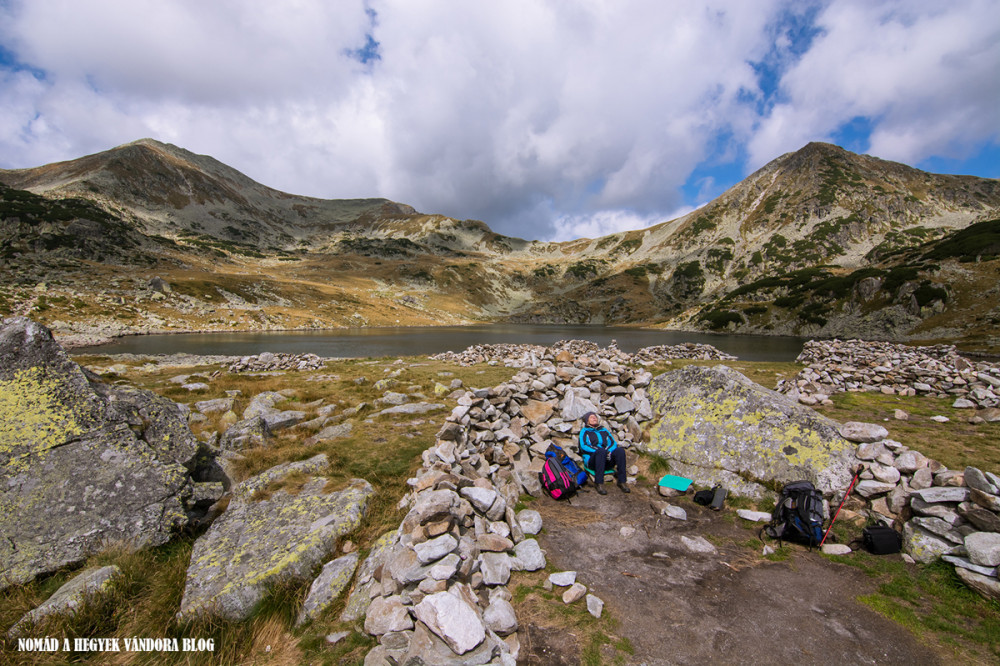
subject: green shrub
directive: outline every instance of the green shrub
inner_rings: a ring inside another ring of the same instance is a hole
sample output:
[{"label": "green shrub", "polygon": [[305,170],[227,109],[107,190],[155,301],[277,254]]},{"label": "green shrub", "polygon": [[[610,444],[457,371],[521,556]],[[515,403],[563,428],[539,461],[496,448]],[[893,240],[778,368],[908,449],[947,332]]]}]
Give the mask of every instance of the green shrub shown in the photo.
[{"label": "green shrub", "polygon": [[714,310],[702,313],[699,319],[708,322],[711,329],[716,330],[727,327],[731,322],[735,323],[739,326],[745,323],[743,317],[737,312],[729,310]]}]

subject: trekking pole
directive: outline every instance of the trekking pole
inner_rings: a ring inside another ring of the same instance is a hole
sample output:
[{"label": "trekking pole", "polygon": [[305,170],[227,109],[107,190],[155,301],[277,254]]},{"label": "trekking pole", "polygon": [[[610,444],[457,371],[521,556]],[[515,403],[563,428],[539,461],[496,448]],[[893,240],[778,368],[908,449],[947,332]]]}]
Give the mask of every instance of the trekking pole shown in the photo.
[{"label": "trekking pole", "polygon": [[846,492],[843,497],[833,518],[818,546],[818,547],[822,547],[828,536],[846,500],[853,488],[863,467],[862,465],[858,465],[853,478]]}]

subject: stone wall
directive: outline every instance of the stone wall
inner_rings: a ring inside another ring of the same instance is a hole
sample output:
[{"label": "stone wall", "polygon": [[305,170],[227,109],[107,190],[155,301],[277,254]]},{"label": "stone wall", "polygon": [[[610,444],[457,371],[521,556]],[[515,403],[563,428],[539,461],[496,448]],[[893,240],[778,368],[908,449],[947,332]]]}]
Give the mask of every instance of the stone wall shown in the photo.
[{"label": "stone wall", "polygon": [[574,458],[580,417],[588,410],[602,414],[624,447],[640,436],[640,423],[653,417],[645,391],[652,375],[621,365],[617,349],[588,346],[578,357],[566,350],[527,350],[537,354],[534,367],[525,367],[508,382],[493,388],[463,392],[432,446],[422,454],[423,466],[409,482],[413,492],[403,500],[411,509],[386,546],[374,549],[358,578],[343,619],[360,617],[359,609],[368,603],[364,628],[381,642],[368,656],[365,664],[405,663],[417,657],[425,663],[514,664],[518,655],[517,622],[506,586],[512,571],[542,569],[547,561],[533,536],[542,527],[537,511],[514,512],[521,493],[542,494],[537,475],[549,443],[558,443]]}]

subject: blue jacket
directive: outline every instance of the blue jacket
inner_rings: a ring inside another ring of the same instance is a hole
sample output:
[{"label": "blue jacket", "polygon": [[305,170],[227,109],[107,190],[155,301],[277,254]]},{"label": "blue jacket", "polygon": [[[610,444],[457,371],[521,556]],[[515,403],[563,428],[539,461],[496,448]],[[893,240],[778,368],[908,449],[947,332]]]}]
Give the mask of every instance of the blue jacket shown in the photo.
[{"label": "blue jacket", "polygon": [[593,454],[597,448],[604,448],[611,452],[617,449],[618,445],[613,436],[605,427],[592,428],[586,425],[581,431],[579,435],[579,451],[584,460],[585,467],[592,467],[590,460]]}]

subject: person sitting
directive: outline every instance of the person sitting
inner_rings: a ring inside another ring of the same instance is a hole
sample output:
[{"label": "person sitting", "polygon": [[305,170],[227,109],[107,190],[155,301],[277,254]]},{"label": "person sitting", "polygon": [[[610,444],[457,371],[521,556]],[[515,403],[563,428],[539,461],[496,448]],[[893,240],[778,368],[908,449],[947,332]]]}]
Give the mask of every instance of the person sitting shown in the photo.
[{"label": "person sitting", "polygon": [[624,449],[620,447],[608,429],[600,425],[600,420],[597,414],[593,412],[588,412],[583,417],[584,425],[579,436],[579,452],[583,458],[585,467],[594,471],[596,490],[600,495],[605,495],[606,491],[603,486],[604,474],[606,469],[614,469],[619,489],[625,493],[631,492],[626,483],[626,457]]}]

